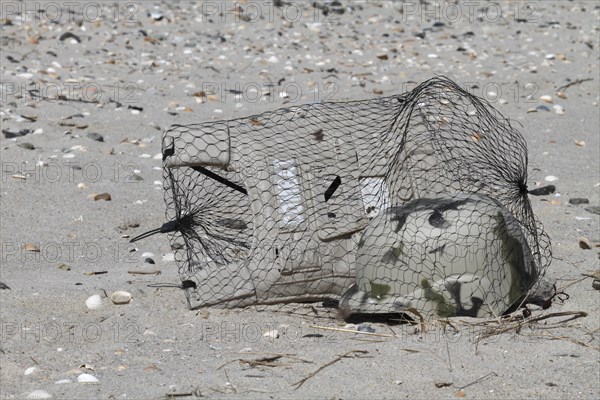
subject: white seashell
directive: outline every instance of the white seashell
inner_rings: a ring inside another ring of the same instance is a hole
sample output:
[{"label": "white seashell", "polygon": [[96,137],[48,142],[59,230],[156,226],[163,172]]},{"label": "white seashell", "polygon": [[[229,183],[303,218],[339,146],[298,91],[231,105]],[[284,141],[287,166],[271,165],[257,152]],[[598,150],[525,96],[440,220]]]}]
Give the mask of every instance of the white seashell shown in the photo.
[{"label": "white seashell", "polygon": [[25,370],[24,375],[29,375],[33,373],[36,369],[36,367],[30,367]]},{"label": "white seashell", "polygon": [[116,304],[127,304],[131,301],[132,297],[131,293],[124,291],[115,291],[115,292],[111,294],[110,298],[113,303]]},{"label": "white seashell", "polygon": [[27,399],[48,399],[53,397],[51,394],[43,390],[34,390],[34,391],[30,393],[27,397]]},{"label": "white seashell", "polygon": [[545,181],[549,182],[553,182],[559,179],[558,178],[558,177],[551,175],[545,177]]},{"label": "white seashell", "polygon": [[277,338],[279,337],[279,333],[278,330],[270,330],[272,331],[268,331],[263,334],[264,337],[273,338]]},{"label": "white seashell", "polygon": [[100,296],[96,294],[91,296],[87,299],[85,303],[88,308],[88,309],[93,310],[100,308],[102,305],[102,300]]},{"label": "white seashell", "polygon": [[73,382],[69,379],[62,379],[57,381],[56,380],[55,384],[68,384]]},{"label": "white seashell", "polygon": [[562,106],[558,105],[554,105],[553,107],[555,111],[555,113],[561,115],[565,113],[565,112]]},{"label": "white seashell", "polygon": [[83,373],[77,377],[77,381],[78,383],[87,384],[99,384],[99,380],[94,376],[89,374]]},{"label": "white seashell", "polygon": [[553,98],[549,95],[542,95],[544,96],[540,96],[540,100],[541,100],[547,103],[551,103],[553,102]]},{"label": "white seashell", "polygon": [[150,252],[144,252],[141,256],[141,258],[145,259],[146,258],[151,258],[155,257],[155,254]]}]

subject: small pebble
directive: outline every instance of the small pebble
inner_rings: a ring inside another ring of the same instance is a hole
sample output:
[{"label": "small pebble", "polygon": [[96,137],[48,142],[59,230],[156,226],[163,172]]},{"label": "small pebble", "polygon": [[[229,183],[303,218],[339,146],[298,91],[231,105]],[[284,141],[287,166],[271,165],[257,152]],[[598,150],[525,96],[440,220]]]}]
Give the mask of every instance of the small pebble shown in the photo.
[{"label": "small pebble", "polygon": [[538,196],[541,195],[547,195],[551,194],[555,192],[556,188],[554,185],[547,185],[545,186],[529,190],[528,191],[529,194]]},{"label": "small pebble", "polygon": [[586,207],[585,210],[591,213],[596,214],[600,214],[600,206],[589,206],[591,207]]},{"label": "small pebble", "polygon": [[359,325],[357,330],[361,332],[375,333],[376,331],[375,329],[367,325]]},{"label": "small pebble", "polygon": [[99,309],[102,305],[102,298],[98,294],[90,296],[85,303],[88,309],[93,310]]},{"label": "small pebble", "polygon": [[124,291],[115,291],[115,292],[111,294],[110,298],[113,303],[118,305],[127,304],[131,301],[132,297],[131,293]]},{"label": "small pebble", "polygon": [[596,290],[600,290],[600,280],[594,280],[592,283],[592,287]]},{"label": "small pebble", "polygon": [[94,132],[90,132],[85,135],[88,137],[88,138],[99,142],[104,142],[104,138],[101,134]]},{"label": "small pebble", "polygon": [[589,204],[589,199],[585,198],[570,198],[568,202],[573,205],[588,204]]},{"label": "small pebble", "polygon": [[4,134],[6,139],[10,139],[27,135],[28,134],[32,133],[34,132],[30,129],[22,129],[17,132],[10,131],[6,129],[2,129],[2,133]]},{"label": "small pebble", "polygon": [[33,150],[35,149],[34,145],[28,142],[23,142],[16,145],[18,146],[25,149],[29,150]]},{"label": "small pebble", "polygon": [[584,249],[585,250],[590,250],[592,249],[592,245],[590,241],[590,240],[585,237],[580,237],[578,240],[580,248]]}]

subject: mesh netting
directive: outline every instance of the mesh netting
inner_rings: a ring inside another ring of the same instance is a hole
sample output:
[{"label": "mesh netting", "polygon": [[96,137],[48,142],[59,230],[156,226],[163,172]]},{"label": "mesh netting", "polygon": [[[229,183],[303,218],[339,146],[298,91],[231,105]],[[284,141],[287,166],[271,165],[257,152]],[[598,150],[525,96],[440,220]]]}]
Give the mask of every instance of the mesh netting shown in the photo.
[{"label": "mesh netting", "polygon": [[401,95],[362,101],[323,103],[287,108],[239,119],[171,127],[165,132],[162,145],[168,222],[162,229],[170,238],[190,307],[217,305],[229,307],[335,298],[345,313],[396,313],[411,307],[426,315],[448,316],[457,315],[485,316],[502,314],[539,280],[550,261],[550,242],[532,212],[527,189],[527,153],[525,139],[492,107],[446,78],[436,77]]}]

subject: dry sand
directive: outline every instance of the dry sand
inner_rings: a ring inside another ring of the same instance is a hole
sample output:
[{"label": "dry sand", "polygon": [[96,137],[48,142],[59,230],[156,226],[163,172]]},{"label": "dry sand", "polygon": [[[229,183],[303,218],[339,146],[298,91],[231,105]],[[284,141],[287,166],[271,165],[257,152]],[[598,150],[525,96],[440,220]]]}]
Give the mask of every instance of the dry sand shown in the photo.
[{"label": "dry sand", "polygon": [[[344,2],[344,14],[324,13],[307,2],[287,1],[282,8],[262,0],[237,3],[215,2],[95,2],[1,2],[2,131],[31,133],[11,140],[1,135],[1,281],[11,289],[0,290],[0,399],[23,398],[40,389],[57,398],[156,398],[175,393],[217,398],[600,398],[599,293],[582,273],[599,269],[597,247],[587,251],[578,246],[578,237],[586,237],[595,245],[600,240],[599,216],[584,207],[600,205],[599,126],[599,5],[592,1],[467,2],[452,6],[435,2]],[[443,74],[493,102],[495,108],[518,123],[529,145],[530,187],[547,184],[543,179],[555,175],[556,195],[532,198],[533,206],[553,241],[554,260],[547,273],[571,296],[564,304],[557,300],[549,310],[533,310],[533,318],[556,312],[584,311],[588,316],[566,321],[568,317],[553,317],[482,340],[482,329],[457,318],[444,331],[433,324],[420,334],[414,326],[364,322],[384,337],[314,329],[312,325],[339,327],[345,324],[320,304],[263,307],[259,309],[188,311],[174,262],[162,260],[171,250],[166,236],[155,236],[138,243],[135,253],[123,234],[137,234],[165,223],[158,155],[162,130],[175,123],[187,123],[243,116],[293,104],[367,98],[401,93],[435,74]],[[101,309],[89,311],[84,302],[92,294],[108,295],[118,289],[133,293],[132,303],[116,307],[105,297]],[[94,386],[74,383],[79,373],[93,374],[100,382]],[[341,355],[358,350],[319,371],[298,388],[293,385]],[[128,270],[160,270],[162,275],[130,275]],[[156,265],[143,264],[141,253],[154,252]],[[93,201],[90,194],[108,192],[112,201]],[[567,201],[575,197],[589,198],[590,204],[574,206]],[[257,364],[238,361],[263,359],[276,354],[284,356]],[[21,248],[27,242],[39,247],[39,253]],[[89,132],[103,135],[103,143],[89,138]],[[279,330],[279,338],[262,336],[270,330]],[[542,95],[552,96],[553,104],[538,99]],[[108,271],[99,275],[85,275],[91,271]],[[228,90],[241,90],[238,98]]]}]

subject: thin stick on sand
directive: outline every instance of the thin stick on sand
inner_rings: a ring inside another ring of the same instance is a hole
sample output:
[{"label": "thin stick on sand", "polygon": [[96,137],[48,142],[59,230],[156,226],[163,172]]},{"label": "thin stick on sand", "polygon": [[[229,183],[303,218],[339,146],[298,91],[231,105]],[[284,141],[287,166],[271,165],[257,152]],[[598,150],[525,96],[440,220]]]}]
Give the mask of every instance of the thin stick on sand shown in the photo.
[{"label": "thin stick on sand", "polygon": [[395,337],[394,335],[378,333],[367,332],[341,328],[328,327],[315,325],[310,325],[311,328],[334,331],[352,333],[357,334],[361,334],[374,336],[385,337]]},{"label": "thin stick on sand", "polygon": [[330,366],[344,358],[352,356],[354,357],[358,357],[362,354],[366,354],[369,352],[365,350],[352,350],[342,355],[338,355],[335,359],[325,364],[301,380],[293,384],[293,386],[296,386],[295,390],[302,386],[306,381],[314,376],[322,370],[329,366]]}]

